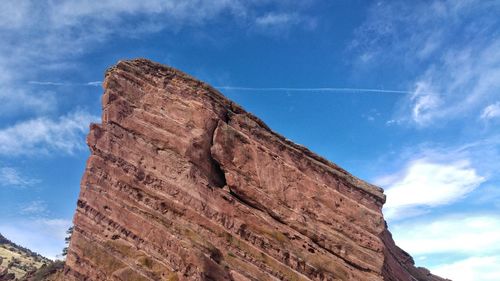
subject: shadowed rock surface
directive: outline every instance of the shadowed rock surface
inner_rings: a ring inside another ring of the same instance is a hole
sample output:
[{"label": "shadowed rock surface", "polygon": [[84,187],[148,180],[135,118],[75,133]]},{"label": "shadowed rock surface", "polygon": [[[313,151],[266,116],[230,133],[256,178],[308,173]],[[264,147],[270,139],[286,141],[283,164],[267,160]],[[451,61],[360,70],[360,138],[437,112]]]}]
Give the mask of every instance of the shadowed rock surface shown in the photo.
[{"label": "shadowed rock surface", "polygon": [[102,124],[93,124],[87,139],[91,152],[81,184],[81,190],[74,219],[74,230],[68,252],[64,280],[368,280],[445,280],[430,274],[427,270],[414,267],[412,258],[396,246],[386,227],[381,210],[385,198],[382,189],[356,178],[336,165],[273,132],[260,120],[226,98],[215,89],[177,70],[142,59],[121,62],[107,71],[104,86]]}]

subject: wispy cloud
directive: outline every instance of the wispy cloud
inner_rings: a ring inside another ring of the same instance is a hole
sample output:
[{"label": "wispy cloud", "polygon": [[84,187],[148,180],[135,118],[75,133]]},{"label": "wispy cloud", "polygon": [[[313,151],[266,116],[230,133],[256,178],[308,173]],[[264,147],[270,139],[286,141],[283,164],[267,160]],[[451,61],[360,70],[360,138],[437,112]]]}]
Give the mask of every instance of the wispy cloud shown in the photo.
[{"label": "wispy cloud", "polygon": [[[58,102],[54,92],[43,91],[39,91],[35,93],[29,90],[6,83],[7,86],[0,86],[0,116],[12,116],[20,113],[43,114],[52,112],[56,109]],[[1,79],[0,83],[2,83]]]},{"label": "wispy cloud", "polygon": [[481,200],[481,205],[492,207],[498,199],[493,195],[498,187],[495,183],[500,182],[498,171],[500,167],[498,160],[500,156],[500,134],[484,136],[478,140],[473,135],[468,143],[462,140],[441,142],[425,142],[406,146],[402,149],[386,153],[377,161],[381,164],[375,166],[380,167],[371,181],[383,187],[387,196],[387,202],[384,208],[384,215],[391,221],[398,221],[409,217],[420,216],[429,213],[429,215],[445,206],[452,207],[465,202],[474,203],[468,200],[460,200],[473,195],[472,200]]},{"label": "wispy cloud", "polygon": [[0,129],[0,154],[12,156],[21,155],[46,154],[54,151],[71,154],[78,150],[83,148],[84,139],[84,135],[87,131],[90,123],[100,119],[84,111],[76,111],[55,119],[50,119],[45,117],[41,117],[21,122],[9,127]]},{"label": "wispy cloud", "polygon": [[39,216],[43,216],[47,215],[48,211],[48,207],[46,202],[42,200],[35,200],[21,206],[20,210],[21,214],[26,215]]},{"label": "wispy cloud", "polygon": [[[431,66],[422,77],[417,80],[415,93],[408,105],[412,107],[414,113],[412,118],[418,125],[431,125],[433,120],[448,118],[458,118],[476,112],[477,116],[482,115],[480,111],[491,99],[500,98],[500,54],[500,39],[492,42],[471,43],[460,48],[446,52],[440,59],[439,64]],[[424,85],[432,89],[425,94],[419,94],[419,85]]]},{"label": "wispy cloud", "polygon": [[[208,22],[216,21],[222,17],[241,24],[242,28],[257,20],[263,24],[277,24],[281,22],[290,22],[301,17],[301,11],[294,9],[281,1],[273,0],[267,1],[217,0],[211,1],[205,0],[201,1],[195,0],[182,1],[168,0],[148,0],[140,1],[126,0],[122,1],[106,0],[95,2],[78,2],[65,0],[52,2],[31,1],[20,5],[18,1],[8,0],[2,5],[4,18],[0,23],[0,32],[4,37],[4,59],[15,53],[23,54],[28,58],[60,58],[72,54],[84,52],[90,49],[97,43],[101,43],[116,35],[128,37],[133,37],[139,34],[151,33],[163,30],[177,31],[183,28],[201,27]],[[274,3],[275,11],[262,13],[260,9],[269,5]],[[14,43],[18,44],[16,48],[8,48]]]},{"label": "wispy cloud", "polygon": [[372,109],[362,114],[361,117],[362,117],[367,120],[367,121],[372,122],[379,118],[380,118],[381,114],[378,110],[374,109]]},{"label": "wispy cloud", "polygon": [[40,182],[40,180],[36,179],[30,178],[21,174],[17,169],[10,167],[1,167],[0,170],[0,186],[5,187],[19,187],[17,188],[28,187],[34,185]]},{"label": "wispy cloud", "polygon": [[408,81],[408,88],[414,94],[402,98],[396,118],[413,123],[421,127],[430,126],[441,123],[433,121],[466,118],[473,114],[479,115],[484,107],[499,97],[500,89],[500,36],[498,32],[500,25],[497,14],[500,10],[500,5],[494,1],[453,1],[413,2],[409,4],[405,2],[379,1],[370,8],[366,22],[356,32],[356,36],[349,49],[357,54],[359,63],[366,66],[382,67],[388,63],[396,63],[415,77],[413,81]]},{"label": "wispy cloud", "polygon": [[280,13],[268,13],[255,19],[255,23],[260,26],[265,27],[280,25],[288,25],[296,23],[300,21],[300,19],[296,14]]},{"label": "wispy cloud", "polygon": [[481,118],[487,120],[496,118],[500,117],[500,102],[496,102],[498,103],[491,104],[484,108],[483,112],[482,110]]},{"label": "wispy cloud", "polygon": [[455,281],[497,281],[500,274],[500,255],[490,255],[488,256],[477,256],[456,261],[448,264],[444,264],[431,268],[432,272],[435,274],[449,278]]},{"label": "wispy cloud", "polygon": [[477,173],[468,160],[463,159],[452,162],[440,162],[430,159],[422,158],[413,160],[407,164],[405,168],[397,173],[384,176],[377,179],[375,182],[385,188],[385,193],[387,196],[387,201],[384,207],[384,214],[388,220],[396,220],[425,212],[426,208],[449,204],[462,198],[480,185],[486,179]]},{"label": "wispy cloud", "polygon": [[437,218],[430,221],[413,221],[392,227],[392,231],[398,244],[417,258],[424,257],[434,263],[429,267],[434,274],[459,281],[490,281],[497,280],[500,273],[500,268],[498,267],[500,246],[500,217],[492,215],[477,215],[464,214]]},{"label": "wispy cloud", "polygon": [[284,32],[288,31],[292,28],[298,26],[308,29],[314,29],[316,26],[316,22],[314,18],[308,17],[295,12],[270,12],[255,18],[255,25],[258,31],[269,33]]},{"label": "wispy cloud", "polygon": [[390,228],[394,235],[399,246],[416,256],[425,256],[441,254],[454,255],[466,254],[477,255],[486,255],[497,254],[500,250],[500,217],[495,215],[461,214],[455,214],[443,217],[439,217],[423,220],[414,220],[402,223],[392,225]]},{"label": "wispy cloud", "polygon": [[[60,73],[62,69],[74,64],[81,55],[89,52],[115,37],[126,38],[134,38],[141,35],[164,31],[168,34],[178,32],[183,29],[203,29],[207,23],[214,23],[222,19],[230,21],[243,30],[254,28],[257,18],[262,24],[287,26],[297,18],[304,18],[303,4],[298,8],[288,4],[284,1],[202,0],[177,1],[173,0],[145,0],[141,1],[129,0],[120,1],[108,0],[84,2],[66,0],[58,1],[26,1],[4,0],[0,12],[0,37],[2,41],[0,48],[0,115],[7,114],[11,115],[22,113],[37,115],[55,111],[57,104],[57,95],[47,94],[39,89],[32,89],[31,85],[64,86],[69,83],[54,81],[42,81],[46,76]],[[81,83],[90,86],[100,86],[97,82]],[[303,25],[293,25],[295,29]],[[32,81],[27,86],[25,81]]]},{"label": "wispy cloud", "polygon": [[490,281],[497,280],[500,273],[500,268],[498,267],[500,247],[500,216],[487,214],[454,214],[446,216],[422,220],[413,220],[392,225],[390,228],[398,245],[410,253],[418,260],[425,260],[433,273],[456,281]]},{"label": "wispy cloud", "polygon": [[433,116],[432,113],[439,107],[443,105],[443,101],[437,93],[430,87],[433,87],[424,81],[416,83],[414,92],[411,95],[409,101],[412,105],[411,111],[412,113],[411,117],[417,124],[421,125],[431,121]]}]

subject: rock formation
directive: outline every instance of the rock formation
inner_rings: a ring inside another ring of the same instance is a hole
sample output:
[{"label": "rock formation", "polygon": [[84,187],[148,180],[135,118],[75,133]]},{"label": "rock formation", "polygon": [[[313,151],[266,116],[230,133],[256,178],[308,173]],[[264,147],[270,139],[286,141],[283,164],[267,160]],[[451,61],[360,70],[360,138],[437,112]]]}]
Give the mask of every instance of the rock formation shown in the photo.
[{"label": "rock formation", "polygon": [[354,280],[358,281],[393,280],[444,280],[423,269],[415,268],[411,257],[395,245],[385,225],[381,210],[385,197],[382,189],[358,179],[341,168],[270,130],[263,122],[226,98],[215,89],[177,70],[142,59],[120,62],[105,73],[102,124],[92,124],[87,140],[91,152],[81,184],[81,190],[74,219],[74,230],[68,252],[64,280]]}]

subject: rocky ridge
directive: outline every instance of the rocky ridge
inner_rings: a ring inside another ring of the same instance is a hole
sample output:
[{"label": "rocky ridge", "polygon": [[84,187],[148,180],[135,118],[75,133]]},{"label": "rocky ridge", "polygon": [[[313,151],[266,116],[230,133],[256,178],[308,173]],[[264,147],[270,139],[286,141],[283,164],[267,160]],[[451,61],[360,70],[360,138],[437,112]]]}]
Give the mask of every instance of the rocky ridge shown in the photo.
[{"label": "rocky ridge", "polygon": [[272,131],[259,119],[227,99],[212,87],[172,68],[142,59],[120,62],[107,71],[104,86],[102,124],[92,124],[87,140],[91,152],[81,184],[81,190],[74,219],[74,230],[68,252],[64,280],[368,280],[444,280],[421,268],[416,268],[411,257],[395,245],[384,221],[381,209],[386,199],[382,189],[358,179],[334,164]]}]

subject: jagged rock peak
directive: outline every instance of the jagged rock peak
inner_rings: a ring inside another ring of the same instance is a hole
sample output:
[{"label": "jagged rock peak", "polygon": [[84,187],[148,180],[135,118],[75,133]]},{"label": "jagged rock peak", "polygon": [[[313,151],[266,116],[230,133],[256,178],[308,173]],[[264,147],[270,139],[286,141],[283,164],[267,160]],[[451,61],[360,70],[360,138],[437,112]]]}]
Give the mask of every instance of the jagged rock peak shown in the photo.
[{"label": "jagged rock peak", "polygon": [[180,71],[143,59],[120,62],[107,71],[104,86],[102,124],[93,124],[87,139],[91,152],[81,184],[81,190],[74,219],[74,229],[66,261],[65,280],[374,280],[444,280],[423,269],[415,268],[411,257],[395,245],[385,225],[381,210],[385,198],[382,189],[358,179],[334,164],[272,131],[258,118],[248,113],[210,86]]}]

